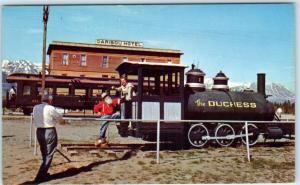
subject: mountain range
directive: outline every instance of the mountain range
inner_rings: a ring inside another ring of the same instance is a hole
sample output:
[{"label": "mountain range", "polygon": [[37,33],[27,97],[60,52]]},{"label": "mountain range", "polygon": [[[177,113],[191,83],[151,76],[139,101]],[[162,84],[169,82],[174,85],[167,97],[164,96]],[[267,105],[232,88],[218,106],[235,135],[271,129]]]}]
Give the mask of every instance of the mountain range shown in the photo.
[{"label": "mountain range", "polygon": [[[39,66],[27,60],[3,60],[2,63],[2,89],[5,90],[9,89],[12,85],[8,83],[6,81],[6,76],[12,73],[23,73],[38,74],[41,70],[41,66]],[[295,95],[294,93],[290,91],[282,85],[277,83],[267,83],[266,86],[266,95],[272,95],[268,97],[268,100],[272,102],[282,103],[287,101],[294,102],[295,102]],[[242,91],[245,89],[250,89],[256,92],[257,86],[255,82],[247,82],[243,83],[237,82],[233,82],[229,81],[228,84],[230,88],[230,90],[235,91]],[[213,79],[211,78],[205,78],[204,84],[205,83],[207,89],[211,89],[211,88],[213,84]]]},{"label": "mountain range", "polygon": [[[296,102],[295,101],[295,94],[286,88],[282,85],[278,83],[266,83],[265,89],[266,93],[268,96],[267,100],[271,101],[269,102],[283,103],[289,101],[292,103]],[[230,82],[229,80],[228,84],[231,92],[232,91],[244,91],[245,89],[252,90],[255,92],[257,92],[257,83],[255,82],[247,82],[243,83],[235,82]],[[206,78],[204,82],[206,86],[207,89],[211,89],[213,85],[213,79],[211,78]]]}]

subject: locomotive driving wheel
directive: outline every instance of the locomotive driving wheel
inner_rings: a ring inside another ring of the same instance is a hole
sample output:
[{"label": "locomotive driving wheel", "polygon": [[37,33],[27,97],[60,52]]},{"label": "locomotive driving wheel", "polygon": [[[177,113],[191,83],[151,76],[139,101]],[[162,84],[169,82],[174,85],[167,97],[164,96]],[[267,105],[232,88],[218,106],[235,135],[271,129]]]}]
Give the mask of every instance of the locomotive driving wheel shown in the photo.
[{"label": "locomotive driving wheel", "polygon": [[[249,138],[249,146],[252,146],[256,144],[258,140],[259,136],[259,131],[256,125],[250,123],[249,125],[248,123],[248,134],[253,134],[247,138]],[[243,126],[241,131],[240,132],[241,135],[245,135],[246,134],[245,130],[245,126]],[[246,137],[241,137],[241,141],[245,144],[246,144]]]},{"label": "locomotive driving wheel", "polygon": [[226,147],[231,145],[234,141],[235,132],[233,128],[233,127],[228,124],[221,124],[216,128],[215,133],[216,141],[220,146],[224,146]]},{"label": "locomotive driving wheel", "polygon": [[191,126],[188,132],[188,139],[191,145],[195,147],[202,147],[206,144],[208,140],[203,137],[205,137],[209,136],[209,133],[206,127],[201,123],[199,123]]}]

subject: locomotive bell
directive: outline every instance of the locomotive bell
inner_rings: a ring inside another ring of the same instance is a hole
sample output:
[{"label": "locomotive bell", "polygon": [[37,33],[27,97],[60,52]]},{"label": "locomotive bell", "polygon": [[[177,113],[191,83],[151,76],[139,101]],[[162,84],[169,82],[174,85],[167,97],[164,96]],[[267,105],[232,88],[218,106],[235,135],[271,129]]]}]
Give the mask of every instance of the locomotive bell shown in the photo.
[{"label": "locomotive bell", "polygon": [[214,83],[212,89],[215,90],[219,90],[228,91],[229,89],[228,82],[229,78],[221,71],[213,78]]},{"label": "locomotive bell", "polygon": [[186,75],[187,76],[186,87],[187,87],[194,91],[204,91],[205,89],[204,78],[205,74],[202,70],[195,68],[195,66],[196,65],[192,64],[192,69],[187,72]]}]

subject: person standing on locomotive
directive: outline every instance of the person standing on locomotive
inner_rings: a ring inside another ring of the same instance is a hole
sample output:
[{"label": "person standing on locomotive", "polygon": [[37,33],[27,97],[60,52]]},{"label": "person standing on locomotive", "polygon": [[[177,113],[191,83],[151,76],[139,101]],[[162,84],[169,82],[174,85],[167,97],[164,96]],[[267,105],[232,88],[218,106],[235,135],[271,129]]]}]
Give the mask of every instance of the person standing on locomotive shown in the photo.
[{"label": "person standing on locomotive", "polygon": [[[94,106],[94,112],[101,116],[100,118],[103,119],[118,119],[120,118],[120,114],[117,110],[117,113],[115,110],[120,103],[120,99],[118,98],[116,98],[112,99],[105,91],[101,96],[102,100],[98,104]],[[108,144],[108,142],[105,136],[106,135],[106,131],[108,127],[108,121],[103,121],[100,128],[99,135],[99,139],[95,142],[95,146],[104,146]]]},{"label": "person standing on locomotive", "polygon": [[133,95],[134,96],[135,94],[133,90],[134,87],[132,83],[128,83],[128,80],[126,76],[122,76],[120,79],[121,85],[120,87],[116,87],[112,86],[112,89],[114,89],[120,92],[121,92],[121,94],[120,98],[125,100],[126,101],[131,101]]},{"label": "person standing on locomotive", "polygon": [[126,76],[122,76],[120,79],[121,85],[120,87],[116,87],[112,86],[112,90],[113,89],[120,92],[121,93],[120,97],[123,102],[124,100],[125,108],[125,118],[131,118],[131,101],[133,96],[135,96],[135,93],[133,89],[134,88],[133,84],[128,82],[128,80]]}]

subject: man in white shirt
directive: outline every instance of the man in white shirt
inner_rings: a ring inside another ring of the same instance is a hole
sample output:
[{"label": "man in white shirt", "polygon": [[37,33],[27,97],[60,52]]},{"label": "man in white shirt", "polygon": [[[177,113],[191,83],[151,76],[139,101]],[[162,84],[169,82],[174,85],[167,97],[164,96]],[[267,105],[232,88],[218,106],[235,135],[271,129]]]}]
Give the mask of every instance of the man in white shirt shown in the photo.
[{"label": "man in white shirt", "polygon": [[35,124],[37,128],[36,135],[37,135],[37,139],[39,143],[43,161],[36,176],[35,180],[36,182],[40,182],[47,179],[49,174],[47,172],[51,164],[52,160],[57,144],[57,135],[55,127],[56,123],[59,123],[62,119],[62,115],[57,112],[55,108],[51,105],[53,100],[52,96],[44,95],[43,99],[41,104],[35,105],[33,109],[33,116]]},{"label": "man in white shirt", "polygon": [[128,82],[128,80],[126,76],[122,76],[120,79],[121,85],[120,87],[116,87],[112,86],[112,89],[114,89],[121,92],[120,98],[122,102],[124,102],[121,106],[122,111],[124,111],[125,118],[128,119],[132,117],[132,97],[136,95],[133,89],[135,89],[134,88],[133,84]]},{"label": "man in white shirt", "polygon": [[134,87],[132,83],[128,83],[127,77],[126,76],[122,76],[120,79],[121,85],[120,87],[111,86],[113,87],[111,88],[121,92],[121,94],[120,98],[123,100],[127,101],[131,101],[133,96],[135,96],[135,92],[133,90]]}]

